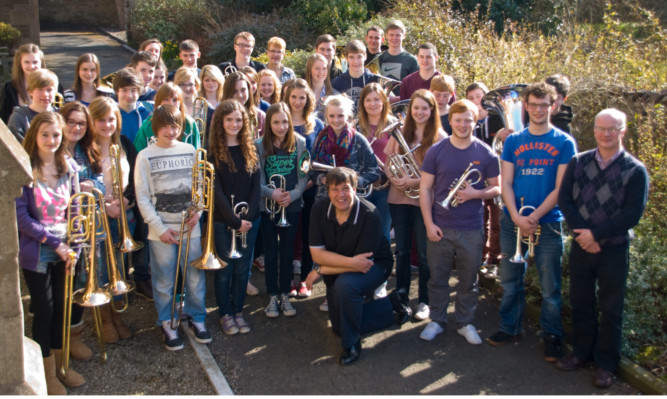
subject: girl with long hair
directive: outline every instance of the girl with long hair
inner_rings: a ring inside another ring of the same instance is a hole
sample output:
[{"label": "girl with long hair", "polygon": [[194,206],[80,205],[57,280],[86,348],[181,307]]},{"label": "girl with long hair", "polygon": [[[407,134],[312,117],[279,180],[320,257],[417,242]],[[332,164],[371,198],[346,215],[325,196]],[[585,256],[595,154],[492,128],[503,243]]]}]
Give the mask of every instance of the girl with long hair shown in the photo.
[{"label": "girl with long hair", "polygon": [[280,81],[272,70],[268,69],[264,69],[258,72],[258,92],[260,99],[270,104],[274,104],[280,101],[280,96],[282,85]]},{"label": "girl with long hair", "polygon": [[250,128],[253,138],[258,138],[263,130],[265,119],[265,113],[256,106],[256,102],[252,92],[252,84],[247,75],[241,72],[235,72],[227,75],[223,88],[223,99],[232,99],[236,100],[244,106],[249,119]]},{"label": "girl with long hair", "polygon": [[85,379],[71,367],[64,376],[59,371],[62,359],[62,327],[64,320],[64,288],[65,276],[72,271],[70,256],[72,251],[67,244],[68,221],[67,210],[70,198],[78,189],[75,163],[67,157],[67,146],[62,133],[65,123],[59,114],[46,111],[36,116],[23,141],[23,146],[30,159],[34,179],[32,183],[23,187],[22,197],[16,199],[17,225],[19,233],[19,263],[29,290],[34,317],[32,325],[32,337],[41,347],[48,395],[63,395],[67,393],[66,387],[77,387],[85,383]]},{"label": "girl with long hair", "polygon": [[[418,200],[407,197],[404,191],[410,188],[419,189],[420,178],[412,178],[405,176],[398,178],[391,176],[387,164],[385,164],[385,172],[389,176],[391,183],[388,195],[388,202],[395,234],[396,246],[396,287],[409,293],[411,277],[410,256],[413,236],[416,242],[417,248],[419,275],[418,292],[418,306],[415,316],[418,320],[423,320],[429,317],[427,282],[430,276],[426,256],[426,244],[427,240],[426,231]],[[419,146],[412,154],[420,168],[427,150],[436,143],[447,136],[441,125],[436,100],[433,94],[427,90],[421,89],[412,94],[408,108],[402,133],[405,141],[411,150]],[[406,154],[395,139],[391,136],[384,151],[387,156],[394,154]]]},{"label": "girl with long hair", "polygon": [[83,105],[88,106],[97,96],[113,97],[113,90],[105,86],[101,85],[100,73],[100,65],[98,57],[92,53],[85,53],[78,57],[75,68],[75,76],[73,85],[71,89],[65,90],[64,95],[64,99],[65,103],[79,100]]},{"label": "girl with long hair", "polygon": [[212,108],[215,109],[222,98],[223,87],[225,78],[220,70],[217,66],[208,64],[204,66],[202,69],[199,77],[201,82],[201,88],[199,92],[199,96],[204,97]]},{"label": "girl with long hair", "polygon": [[[261,182],[261,197],[266,201],[260,201],[261,221],[261,232],[263,239],[265,254],[265,281],[270,300],[265,310],[266,317],[275,318],[281,312],[286,316],[294,316],[296,311],[290,302],[289,296],[293,273],[293,249],[302,203],[301,197],[308,182],[307,174],[298,169],[300,161],[307,151],[305,141],[301,136],[295,134],[288,106],[282,102],[269,106],[263,137],[256,143],[260,160]],[[283,213],[288,225],[281,225]],[[267,209],[266,202],[272,202],[273,206]]]},{"label": "girl with long hair", "polygon": [[315,111],[320,119],[324,120],[324,101],[327,96],[339,94],[331,85],[331,79],[329,75],[329,65],[327,60],[323,55],[315,53],[313,54],[307,59],[305,75],[305,79],[308,84],[315,95],[316,103]]},{"label": "girl with long hair", "polygon": [[[214,217],[215,225],[215,243],[217,252],[228,265],[224,268],[215,272],[214,288],[222,330],[227,335],[250,333],[250,326],[243,316],[243,310],[253,250],[260,223],[259,213],[260,187],[260,161],[254,143],[247,112],[244,106],[236,100],[228,99],[221,102],[215,112],[212,123],[210,145],[208,156],[216,170],[214,186],[215,214],[208,217]],[[232,239],[237,240],[237,244],[241,243],[241,239],[231,234],[245,234],[245,246],[237,245],[237,250],[241,252],[241,258],[231,258],[227,255],[231,246]],[[247,204],[245,213],[236,205],[242,202]]]},{"label": "girl with long hair", "polygon": [[28,43],[20,46],[15,54],[12,66],[12,79],[4,83],[3,89],[0,93],[0,119],[7,124],[12,113],[15,107],[20,106],[30,105],[31,101],[27,87],[28,85],[27,80],[30,74],[36,70],[45,68],[44,55],[38,46],[34,44]]}]

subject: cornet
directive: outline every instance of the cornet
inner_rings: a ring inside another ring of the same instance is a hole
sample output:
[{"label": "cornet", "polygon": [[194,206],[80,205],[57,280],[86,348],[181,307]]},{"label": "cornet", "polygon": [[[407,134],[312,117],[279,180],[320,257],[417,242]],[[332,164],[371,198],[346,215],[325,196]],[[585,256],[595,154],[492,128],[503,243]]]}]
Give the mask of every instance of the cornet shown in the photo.
[{"label": "cornet", "polygon": [[[237,236],[241,238],[241,244],[242,248],[247,248],[247,232],[239,232],[235,229],[231,229],[231,241],[230,248],[226,255],[231,259],[237,259],[242,258],[243,254],[237,250],[236,240]],[[232,193],[231,198],[231,204],[235,215],[247,214],[248,210],[248,202],[240,202],[234,205],[234,196]]]},{"label": "cornet", "polygon": [[[458,191],[468,185],[474,185],[480,182],[482,178],[482,175],[480,171],[476,169],[471,169],[474,163],[470,163],[460,178],[454,181],[453,186],[450,191],[447,197],[439,204],[448,211],[450,207],[457,207],[459,204],[456,195]],[[478,176],[477,180],[473,182],[470,178],[472,174],[476,173]]]},{"label": "cornet", "polygon": [[[280,220],[275,224],[279,227],[289,227],[290,223],[286,220],[285,207],[280,206],[274,201],[267,196],[265,199],[265,205],[266,209],[270,216],[270,219],[273,220],[276,214],[281,213]],[[286,189],[286,180],[284,176],[276,174],[269,176],[269,181],[267,187],[272,190],[279,188],[284,192]],[[277,186],[274,180],[279,181]]]},{"label": "cornet", "polygon": [[[528,244],[528,254],[529,258],[534,257],[534,248],[539,242],[539,236],[541,232],[541,227],[538,226],[537,230],[534,234],[530,234],[527,238],[523,238],[519,226],[516,227],[517,235],[516,248],[514,256],[510,257],[510,262],[515,263],[525,263],[526,261],[522,254],[522,243]],[[523,213],[531,210],[534,212],[536,208],[532,206],[523,205],[524,199],[522,196],[521,200],[521,206],[518,212],[520,216],[528,216]]]},{"label": "cornet", "polygon": [[[395,153],[390,155],[387,161],[388,169],[392,178],[397,178],[408,177],[414,179],[421,179],[421,171],[413,154],[414,151],[422,145],[420,144],[411,150],[400,131],[401,121],[392,124],[384,130],[389,132],[396,141],[404,154]],[[406,197],[413,199],[418,199],[420,195],[419,188],[410,187],[404,190]]]}]

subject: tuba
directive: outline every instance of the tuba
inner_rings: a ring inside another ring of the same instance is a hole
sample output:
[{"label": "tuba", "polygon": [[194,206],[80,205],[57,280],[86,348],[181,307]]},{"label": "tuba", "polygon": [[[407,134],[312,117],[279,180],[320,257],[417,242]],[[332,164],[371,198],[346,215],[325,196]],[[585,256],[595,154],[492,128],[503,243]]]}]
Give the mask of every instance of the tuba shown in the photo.
[{"label": "tuba", "polygon": [[[472,185],[476,184],[480,182],[482,178],[481,172],[477,169],[471,169],[474,163],[470,163],[460,178],[456,180],[452,183],[453,185],[447,197],[439,204],[444,208],[448,210],[452,207],[457,207],[459,204],[455,197],[458,191],[468,185]],[[473,182],[472,179],[468,179],[474,174],[477,174],[478,176],[477,180]]]},{"label": "tuba", "polygon": [[200,97],[196,97],[193,103],[193,114],[192,116],[199,131],[199,142],[200,148],[206,148],[207,132],[208,105],[208,101],[203,97],[199,96]]},{"label": "tuba", "polygon": [[[400,131],[401,123],[400,121],[392,124],[385,129],[397,142],[404,154],[395,153],[389,156],[387,161],[388,169],[392,178],[396,178],[407,177],[417,179],[421,179],[421,170],[414,157],[413,153],[421,144],[417,145],[415,148],[411,149]],[[408,198],[414,199],[418,199],[420,195],[420,189],[411,187],[403,191]]]}]

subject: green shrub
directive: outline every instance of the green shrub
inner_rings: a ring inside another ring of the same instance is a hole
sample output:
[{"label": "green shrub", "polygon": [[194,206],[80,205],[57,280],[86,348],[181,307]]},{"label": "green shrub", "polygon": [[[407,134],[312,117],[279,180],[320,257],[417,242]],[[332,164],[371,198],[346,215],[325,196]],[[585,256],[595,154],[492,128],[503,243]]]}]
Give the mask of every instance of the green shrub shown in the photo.
[{"label": "green shrub", "polygon": [[364,2],[353,0],[322,0],[318,1],[304,0],[294,0],[290,6],[286,8],[283,14],[297,17],[303,26],[319,34],[328,33],[336,37],[351,27],[361,24],[367,18],[368,14],[367,8]]},{"label": "green shrub", "polygon": [[21,32],[8,23],[0,22],[0,47],[8,47],[10,51],[19,41],[21,36]]},{"label": "green shrub", "polygon": [[138,42],[155,37],[162,41],[173,40],[177,42],[187,39],[194,39],[202,47],[201,41],[205,36],[204,29],[210,17],[210,11],[213,7],[212,3],[207,0],[135,0],[130,13],[130,34]]},{"label": "green shrub", "polygon": [[[285,56],[283,60],[283,65],[292,69],[293,69],[297,77],[303,77],[305,74],[305,68],[307,59],[312,53],[312,51],[299,50],[291,51],[287,50]],[[268,56],[265,51],[257,57],[253,57],[253,60],[261,62],[267,65],[268,61]]]}]

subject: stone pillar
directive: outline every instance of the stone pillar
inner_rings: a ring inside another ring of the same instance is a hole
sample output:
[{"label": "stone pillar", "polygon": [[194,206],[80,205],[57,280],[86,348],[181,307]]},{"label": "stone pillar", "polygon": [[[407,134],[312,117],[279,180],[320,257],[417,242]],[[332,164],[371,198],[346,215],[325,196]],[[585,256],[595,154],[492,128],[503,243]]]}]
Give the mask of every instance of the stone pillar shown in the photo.
[{"label": "stone pillar", "polygon": [[20,44],[31,43],[40,45],[40,33],[39,10],[38,0],[0,0],[0,9],[3,15],[2,21],[10,24],[21,31],[21,37]]},{"label": "stone pillar", "polygon": [[24,336],[24,323],[19,282],[18,247],[18,238],[15,205],[14,198],[22,196],[22,186],[32,181],[32,173],[28,155],[4,123],[0,120],[0,158],[2,162],[0,170],[0,244],[0,291],[3,297],[0,303],[0,393],[6,395],[32,394],[47,395],[41,351],[37,344]]}]

